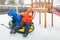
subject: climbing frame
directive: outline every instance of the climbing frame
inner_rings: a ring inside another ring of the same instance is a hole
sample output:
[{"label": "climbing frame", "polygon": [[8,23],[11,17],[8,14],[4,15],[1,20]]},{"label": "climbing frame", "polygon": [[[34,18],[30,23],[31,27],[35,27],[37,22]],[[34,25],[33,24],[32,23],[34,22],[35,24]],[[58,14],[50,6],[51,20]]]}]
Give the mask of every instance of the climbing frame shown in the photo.
[{"label": "climbing frame", "polygon": [[[39,12],[39,24],[41,24],[41,13],[44,13],[44,28],[46,28],[46,13],[49,12],[49,7],[53,7],[53,0],[48,0],[48,3],[47,0],[41,1],[43,0],[31,0],[31,7],[33,7],[34,11],[35,12]],[[52,15],[52,27],[53,25],[53,13]]]}]

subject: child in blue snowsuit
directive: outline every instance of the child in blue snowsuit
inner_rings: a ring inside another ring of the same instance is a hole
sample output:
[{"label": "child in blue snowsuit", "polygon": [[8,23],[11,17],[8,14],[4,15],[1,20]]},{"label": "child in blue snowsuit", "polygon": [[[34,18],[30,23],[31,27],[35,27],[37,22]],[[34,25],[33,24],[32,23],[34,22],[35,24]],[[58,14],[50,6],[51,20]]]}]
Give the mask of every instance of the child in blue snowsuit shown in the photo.
[{"label": "child in blue snowsuit", "polygon": [[[12,8],[8,10],[8,14],[10,17],[12,17],[12,23],[14,23],[15,25],[13,25],[13,27],[11,28],[11,31],[12,31],[12,30],[16,25],[18,25],[20,22],[22,18],[22,16],[16,13],[16,11]],[[10,32],[12,34],[12,32]],[[15,33],[13,32],[13,33]]]}]

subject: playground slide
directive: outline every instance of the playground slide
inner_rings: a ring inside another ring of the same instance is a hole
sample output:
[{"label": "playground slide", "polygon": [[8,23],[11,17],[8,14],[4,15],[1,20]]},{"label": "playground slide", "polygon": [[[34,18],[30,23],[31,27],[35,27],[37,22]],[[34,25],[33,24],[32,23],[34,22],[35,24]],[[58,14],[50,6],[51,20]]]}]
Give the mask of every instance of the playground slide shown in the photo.
[{"label": "playground slide", "polygon": [[60,12],[59,12],[55,9],[53,7],[50,11],[54,14],[57,14],[55,15],[60,16]]}]

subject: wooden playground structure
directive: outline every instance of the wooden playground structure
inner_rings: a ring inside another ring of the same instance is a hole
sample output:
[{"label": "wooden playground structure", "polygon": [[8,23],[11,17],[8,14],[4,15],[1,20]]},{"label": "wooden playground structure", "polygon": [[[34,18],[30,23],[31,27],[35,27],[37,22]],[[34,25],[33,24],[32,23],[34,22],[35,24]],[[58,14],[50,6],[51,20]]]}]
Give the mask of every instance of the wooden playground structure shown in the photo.
[{"label": "wooden playground structure", "polygon": [[[53,7],[53,0],[48,0],[48,3],[47,0],[41,1],[42,0],[37,1],[39,0],[31,0],[31,7],[33,7],[34,11],[35,12],[39,12],[39,24],[41,24],[41,14],[43,11],[44,15],[44,28],[46,28],[46,13],[49,12],[49,8],[47,7]],[[52,14],[52,18],[51,16],[52,20],[51,19],[52,22],[51,23],[53,27],[53,12]]]}]

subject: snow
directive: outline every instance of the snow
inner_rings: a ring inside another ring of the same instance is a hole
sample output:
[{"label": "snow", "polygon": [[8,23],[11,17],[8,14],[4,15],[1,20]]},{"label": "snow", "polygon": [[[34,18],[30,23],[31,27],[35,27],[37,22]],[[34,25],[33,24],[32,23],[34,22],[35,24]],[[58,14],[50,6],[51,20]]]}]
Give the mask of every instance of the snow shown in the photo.
[{"label": "snow", "polygon": [[1,13],[0,17],[0,40],[60,40],[60,17],[54,14],[54,21],[53,19],[54,26],[52,28],[51,23],[51,13],[47,13],[47,17],[46,15],[47,19],[47,28],[45,30],[44,25],[44,13],[41,13],[41,24],[39,24],[39,15],[38,17],[39,13],[36,13],[34,20],[33,19],[35,29],[34,30],[32,33],[28,33],[30,34],[26,37],[23,37],[22,34],[19,33],[13,34],[8,33],[10,32],[10,30],[1,25],[2,23],[6,25],[7,26],[8,26],[8,22],[12,19],[6,14],[5,14],[2,15]]}]

